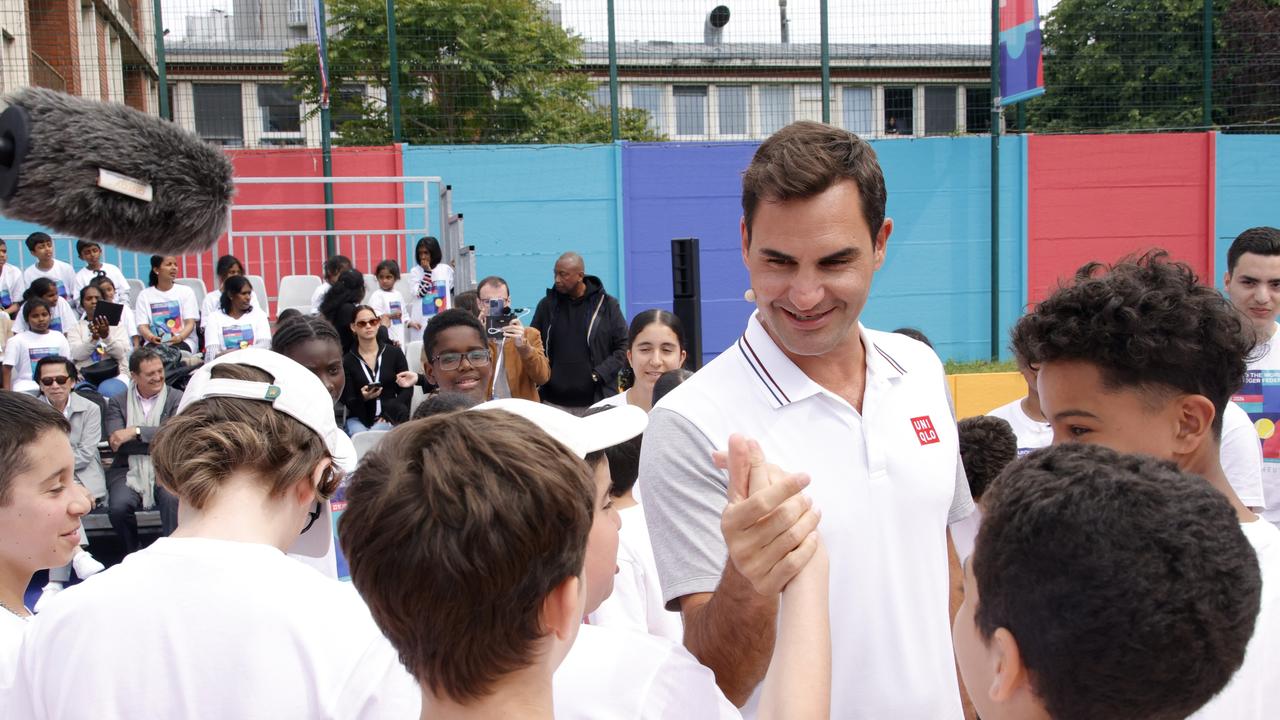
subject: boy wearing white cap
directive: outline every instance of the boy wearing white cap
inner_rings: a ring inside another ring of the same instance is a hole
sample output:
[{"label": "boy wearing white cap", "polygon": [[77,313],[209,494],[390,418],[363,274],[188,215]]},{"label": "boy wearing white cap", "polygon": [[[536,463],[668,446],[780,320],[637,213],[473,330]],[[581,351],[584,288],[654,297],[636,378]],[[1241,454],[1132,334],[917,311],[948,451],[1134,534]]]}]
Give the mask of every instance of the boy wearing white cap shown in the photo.
[{"label": "boy wearing white cap", "polygon": [[250,348],[216,359],[192,376],[177,414],[157,435],[151,447],[158,479],[181,499],[177,531],[111,569],[58,595],[31,625],[19,658],[12,716],[32,719],[121,718],[406,718],[417,712],[418,690],[352,588],[324,577],[285,554],[325,557],[332,543],[328,501],[355,456],[349,440],[335,425],[328,394],[318,378],[295,361],[265,350]]}]

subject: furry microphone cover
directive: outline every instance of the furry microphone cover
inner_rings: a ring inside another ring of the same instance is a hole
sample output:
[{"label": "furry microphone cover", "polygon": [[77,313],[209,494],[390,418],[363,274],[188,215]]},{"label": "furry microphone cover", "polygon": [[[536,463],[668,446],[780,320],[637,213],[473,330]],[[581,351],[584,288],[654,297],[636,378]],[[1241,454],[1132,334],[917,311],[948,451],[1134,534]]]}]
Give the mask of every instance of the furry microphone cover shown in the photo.
[{"label": "furry microphone cover", "polygon": [[25,157],[18,160],[16,193],[0,201],[0,211],[9,218],[37,223],[60,233],[147,253],[176,255],[202,250],[212,245],[223,232],[233,194],[232,165],[222,151],[169,122],[119,104],[88,100],[41,88],[25,88],[8,97],[9,104],[26,110],[30,124]]}]

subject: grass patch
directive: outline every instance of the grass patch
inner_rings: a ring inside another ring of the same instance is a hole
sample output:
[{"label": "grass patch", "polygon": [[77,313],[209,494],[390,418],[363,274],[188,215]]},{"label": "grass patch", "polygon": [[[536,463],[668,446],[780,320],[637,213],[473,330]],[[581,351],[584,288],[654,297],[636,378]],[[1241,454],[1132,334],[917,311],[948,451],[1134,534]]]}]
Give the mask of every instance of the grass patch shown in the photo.
[{"label": "grass patch", "polygon": [[1017,365],[1013,360],[994,362],[987,360],[981,360],[962,362],[948,360],[943,364],[947,375],[1010,372],[1017,372]]}]

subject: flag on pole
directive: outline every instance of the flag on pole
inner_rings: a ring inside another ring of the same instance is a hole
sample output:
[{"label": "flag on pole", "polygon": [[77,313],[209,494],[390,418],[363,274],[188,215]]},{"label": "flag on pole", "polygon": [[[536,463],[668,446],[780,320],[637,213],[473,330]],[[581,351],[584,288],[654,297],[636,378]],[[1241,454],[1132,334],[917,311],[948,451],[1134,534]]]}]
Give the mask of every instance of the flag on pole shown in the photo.
[{"label": "flag on pole", "polygon": [[1044,93],[1043,69],[1041,52],[1042,42],[1037,0],[999,0],[1000,86],[1001,104],[1006,106],[1033,98]]},{"label": "flag on pole", "polygon": [[316,42],[321,88],[320,104],[323,109],[329,107],[329,83],[327,67],[327,54],[324,42],[322,30],[324,26],[324,13],[322,7],[322,0],[315,0],[312,5],[317,36],[317,44]]}]

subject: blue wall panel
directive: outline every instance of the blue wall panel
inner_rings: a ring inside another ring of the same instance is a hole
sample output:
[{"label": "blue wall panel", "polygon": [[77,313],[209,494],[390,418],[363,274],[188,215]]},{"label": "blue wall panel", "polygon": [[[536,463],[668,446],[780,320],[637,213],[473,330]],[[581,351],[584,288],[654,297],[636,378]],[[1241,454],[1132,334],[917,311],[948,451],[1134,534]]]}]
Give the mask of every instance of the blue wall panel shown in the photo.
[{"label": "blue wall panel", "polygon": [[[863,320],[868,326],[887,330],[907,324],[924,330],[944,358],[974,359],[988,356],[990,339],[990,271],[989,140],[985,138],[933,138],[921,140],[893,140],[874,143],[886,176],[889,198],[887,213],[896,222],[884,268],[876,276]],[[629,316],[649,307],[671,307],[670,239],[695,235],[701,239],[704,359],[709,359],[736,339],[753,307],[741,299],[748,282],[740,257],[740,177],[757,145],[753,143],[719,144],[628,144],[624,149],[625,217]],[[1001,319],[1005,332],[1025,304],[1025,169],[1025,144],[1019,137],[1002,140]]]},{"label": "blue wall panel", "polygon": [[[533,308],[552,283],[554,261],[563,252],[574,250],[584,257],[587,273],[601,277],[607,291],[618,296],[620,285],[617,269],[620,238],[618,233],[615,169],[617,146],[405,146],[404,169],[405,176],[439,176],[453,188],[453,210],[464,215],[465,243],[476,246],[478,277],[494,274],[504,277],[511,285],[513,305]],[[422,227],[422,219],[409,212],[408,227]],[[430,227],[438,231],[433,203]]]},{"label": "blue wall panel", "polygon": [[1280,227],[1280,136],[1218,135],[1216,139],[1216,220],[1216,265],[1211,282],[1219,288],[1226,269],[1226,254],[1231,243],[1240,232],[1251,227],[1264,226]]}]

